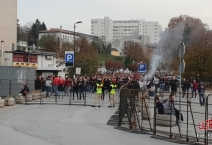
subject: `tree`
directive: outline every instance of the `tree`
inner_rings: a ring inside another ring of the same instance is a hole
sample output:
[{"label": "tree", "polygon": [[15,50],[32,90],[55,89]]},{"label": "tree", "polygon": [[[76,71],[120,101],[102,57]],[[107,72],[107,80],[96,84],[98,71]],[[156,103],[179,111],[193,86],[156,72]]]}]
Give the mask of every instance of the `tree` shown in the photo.
[{"label": "tree", "polygon": [[138,65],[134,63],[130,64],[128,64],[127,67],[130,71],[135,72],[138,70]]},{"label": "tree", "polygon": [[41,30],[47,30],[47,28],[44,22],[42,22],[41,26]]},{"label": "tree", "polygon": [[[90,44],[86,38],[82,37],[75,41],[75,66],[77,67],[81,67],[81,69],[82,75],[86,75],[84,74],[90,75],[94,75],[97,71],[98,65],[99,67],[98,54],[94,47]],[[69,71],[70,74],[74,74],[74,68],[70,68]],[[73,50],[73,45],[70,45],[70,48],[66,47],[67,48],[70,50]],[[61,51],[64,51],[64,47],[63,50]]]},{"label": "tree", "polygon": [[116,71],[122,68],[123,68],[123,64],[121,62],[117,61],[109,60],[111,61],[106,61],[105,64],[106,69],[112,71]]},{"label": "tree", "polygon": [[17,25],[17,42],[20,41],[27,41],[28,39],[29,32],[31,28],[31,24],[29,23],[25,24],[27,25],[21,26],[18,22]]},{"label": "tree", "polygon": [[201,76],[206,75],[204,74],[210,75],[212,69],[211,65],[212,61],[210,56],[212,56],[212,34],[207,25],[203,23],[200,19],[184,15],[180,15],[182,16],[172,18],[169,23],[168,26],[169,27],[163,34],[160,43],[162,45],[163,57],[163,62],[164,66],[170,67],[169,69],[175,70],[177,71],[178,70],[179,62],[178,54],[179,50],[179,44],[184,41],[186,48],[186,52],[184,58],[186,65],[184,76],[185,77],[193,76],[198,74]]},{"label": "tree", "polygon": [[29,33],[28,38],[28,45],[33,45],[33,44],[37,45],[38,38],[39,36],[39,31],[46,30],[46,26],[44,22],[41,24],[39,20],[37,18],[36,20],[33,24]]},{"label": "tree", "polygon": [[144,54],[142,46],[138,43],[137,42],[129,41],[127,42],[126,42],[124,47],[124,49],[125,47],[126,57],[132,61],[137,62],[141,62],[142,60],[143,58],[144,60]]},{"label": "tree", "polygon": [[45,51],[56,52],[60,52],[58,51],[59,49],[59,44],[55,35],[43,35],[39,41],[38,41],[37,45],[40,46],[41,46],[41,48]]},{"label": "tree", "polygon": [[95,51],[96,49],[99,54],[101,50],[101,44],[98,42],[92,41],[91,44],[95,49]]},{"label": "tree", "polygon": [[[187,46],[186,51],[185,58],[186,64],[185,77],[194,76],[198,74],[200,75],[200,77],[207,75],[208,76],[212,76],[212,65],[211,67],[212,61],[212,57],[211,59],[212,53],[212,43],[211,45],[212,39],[212,34],[211,30],[202,30],[202,32],[199,31],[197,35],[195,32],[195,36],[192,37],[192,41],[191,40],[190,45]],[[192,34],[190,35],[192,36]]]}]

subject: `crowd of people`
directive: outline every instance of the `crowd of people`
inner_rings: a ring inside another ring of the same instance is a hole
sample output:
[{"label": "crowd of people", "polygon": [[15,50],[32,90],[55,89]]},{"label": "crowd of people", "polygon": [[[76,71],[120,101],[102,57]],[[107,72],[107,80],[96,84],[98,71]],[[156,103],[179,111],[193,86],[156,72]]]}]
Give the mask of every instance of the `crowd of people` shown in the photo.
[{"label": "crowd of people", "polygon": [[[116,89],[120,89],[122,85],[129,83],[133,81],[138,83],[137,89],[153,90],[157,95],[159,91],[172,92],[176,93],[179,88],[179,83],[177,75],[156,75],[151,78],[149,78],[143,75],[136,73],[124,74],[126,73],[110,74],[105,74],[97,74],[93,76],[79,76],[72,79],[67,76],[64,78],[61,76],[57,76],[55,75],[43,77],[41,76],[36,77],[35,82],[35,90],[41,90],[42,92],[46,91],[46,98],[52,95],[58,96],[58,98],[66,96],[72,96],[72,100],[76,98],[80,100],[85,98],[85,93],[96,93],[98,88],[97,89],[97,85],[100,81],[102,85],[101,99],[101,100],[105,100],[105,95],[106,93],[110,94],[110,88],[111,84],[116,84]],[[186,93],[191,93],[192,97],[196,97],[197,93],[199,93],[199,97],[200,105],[204,105],[205,101],[204,91],[205,89],[203,82],[198,82],[193,78],[188,79],[183,79],[181,88],[182,86],[183,96],[181,97],[185,97]]]}]

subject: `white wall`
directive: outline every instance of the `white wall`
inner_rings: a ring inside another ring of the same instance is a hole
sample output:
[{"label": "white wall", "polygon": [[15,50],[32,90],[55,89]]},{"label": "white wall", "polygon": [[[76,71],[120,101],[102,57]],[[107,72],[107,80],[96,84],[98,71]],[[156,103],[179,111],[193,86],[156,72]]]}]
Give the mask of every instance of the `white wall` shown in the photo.
[{"label": "white wall", "polygon": [[50,55],[51,59],[52,60],[48,60],[47,61],[46,56],[44,56],[38,55],[38,68],[49,67],[48,65],[50,64],[54,65],[56,60],[55,57],[51,56]]},{"label": "white wall", "polygon": [[151,43],[158,43],[160,38],[161,30],[162,32],[161,28],[162,30],[161,24],[160,26],[158,22],[153,22],[149,21],[151,22],[144,22],[144,35],[150,36],[151,38]]}]

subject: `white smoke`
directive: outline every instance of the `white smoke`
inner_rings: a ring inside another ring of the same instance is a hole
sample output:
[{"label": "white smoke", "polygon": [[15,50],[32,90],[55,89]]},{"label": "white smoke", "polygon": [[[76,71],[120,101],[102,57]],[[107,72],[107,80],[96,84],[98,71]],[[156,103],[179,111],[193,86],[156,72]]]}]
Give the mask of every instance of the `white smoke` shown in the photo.
[{"label": "white smoke", "polygon": [[[174,29],[170,29],[166,31],[163,32],[162,37],[160,42],[160,46],[154,49],[150,63],[150,68],[146,76],[146,77],[151,78],[152,78],[155,73],[160,66],[160,63],[164,63],[165,62],[167,70],[168,68],[169,70],[169,66],[172,60],[172,54],[176,52],[179,47],[180,43],[181,43],[184,29],[185,25],[184,23],[179,23]],[[175,54],[178,55],[178,54],[179,53]]]},{"label": "white smoke", "polygon": [[150,78],[154,75],[160,64],[162,59],[162,57],[158,51],[158,50],[155,49],[153,52],[152,58],[150,64],[150,70],[148,72],[146,76],[149,78]]}]

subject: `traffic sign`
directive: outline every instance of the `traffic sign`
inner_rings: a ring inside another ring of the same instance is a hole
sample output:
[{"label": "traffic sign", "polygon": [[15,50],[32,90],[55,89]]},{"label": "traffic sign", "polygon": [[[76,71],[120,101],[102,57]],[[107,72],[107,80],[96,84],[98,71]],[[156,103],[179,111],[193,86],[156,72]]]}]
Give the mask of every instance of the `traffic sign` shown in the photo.
[{"label": "traffic sign", "polygon": [[65,51],[65,65],[70,67],[74,67],[74,51]]},{"label": "traffic sign", "polygon": [[77,67],[76,68],[76,74],[80,75],[81,73],[81,68]]},{"label": "traffic sign", "polygon": [[185,47],[184,43],[181,43],[179,47],[180,51],[179,49],[179,58],[183,58],[183,57],[185,53]]},{"label": "traffic sign", "polygon": [[142,63],[138,65],[138,72],[143,73],[147,72],[146,71],[146,64]]}]

